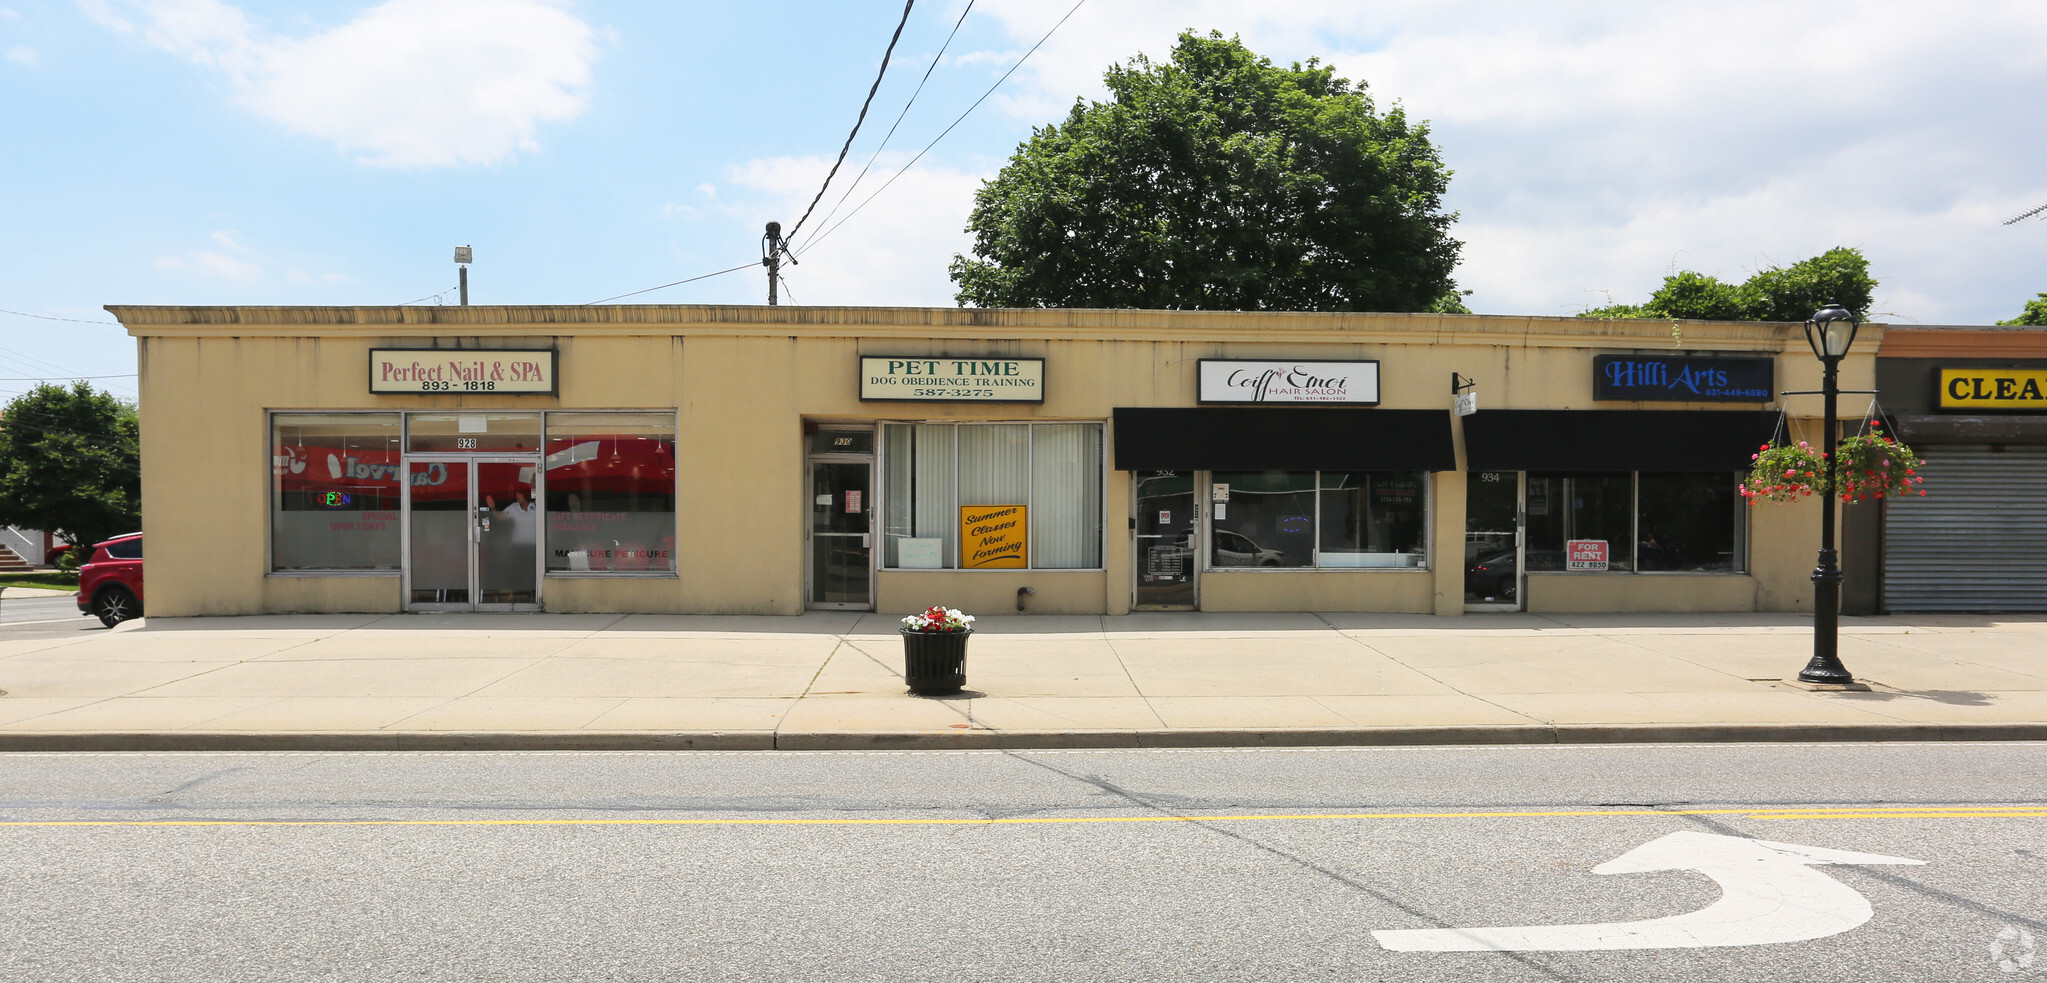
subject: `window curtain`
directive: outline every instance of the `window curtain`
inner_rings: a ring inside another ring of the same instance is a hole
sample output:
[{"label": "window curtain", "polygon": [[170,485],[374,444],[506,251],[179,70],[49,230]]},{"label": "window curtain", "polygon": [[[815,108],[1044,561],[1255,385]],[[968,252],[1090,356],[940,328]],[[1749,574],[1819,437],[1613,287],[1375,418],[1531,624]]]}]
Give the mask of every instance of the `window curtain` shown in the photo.
[{"label": "window curtain", "polygon": [[1038,425],[1033,428],[1033,469],[1031,505],[1032,566],[1042,568],[1093,568],[1101,566],[1101,468],[1103,453],[1101,428],[1093,425]]}]

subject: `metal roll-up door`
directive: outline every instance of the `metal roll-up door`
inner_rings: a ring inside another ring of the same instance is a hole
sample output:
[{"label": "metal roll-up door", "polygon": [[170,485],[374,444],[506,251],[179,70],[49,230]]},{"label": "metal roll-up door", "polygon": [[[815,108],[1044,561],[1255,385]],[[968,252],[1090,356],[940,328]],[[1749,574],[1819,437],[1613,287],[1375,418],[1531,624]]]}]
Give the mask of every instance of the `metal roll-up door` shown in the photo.
[{"label": "metal roll-up door", "polygon": [[2047,612],[2047,446],[2012,445],[1995,452],[1988,446],[1936,445],[1922,448],[1925,497],[1916,495],[1889,500],[1885,513],[1884,596],[1886,609],[1893,612]]}]

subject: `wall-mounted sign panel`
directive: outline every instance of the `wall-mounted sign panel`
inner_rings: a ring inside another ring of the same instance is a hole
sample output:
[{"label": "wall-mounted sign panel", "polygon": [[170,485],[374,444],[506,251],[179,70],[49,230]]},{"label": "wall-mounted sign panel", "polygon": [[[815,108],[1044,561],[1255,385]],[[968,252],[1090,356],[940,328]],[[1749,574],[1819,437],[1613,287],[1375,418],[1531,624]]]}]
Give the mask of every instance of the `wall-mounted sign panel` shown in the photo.
[{"label": "wall-mounted sign panel", "polygon": [[2041,411],[2047,408],[2047,370],[1994,368],[1942,368],[1939,379],[1939,408],[1946,409],[1981,410],[1987,409]]},{"label": "wall-mounted sign panel", "polygon": [[1376,360],[1334,361],[1199,359],[1197,366],[1198,402],[1205,404],[1236,404],[1240,403],[1374,405],[1379,404],[1379,364]]},{"label": "wall-mounted sign panel", "polygon": [[1767,402],[1774,399],[1774,360],[1766,357],[1722,356],[1597,355],[1594,359],[1594,400],[1713,402]]},{"label": "wall-mounted sign panel", "polygon": [[523,395],[555,395],[558,389],[557,366],[558,353],[553,350],[468,350],[372,349],[369,360],[369,392],[379,394],[485,393]]},{"label": "wall-mounted sign panel", "polygon": [[863,356],[860,361],[860,401],[1003,402],[1043,403],[1044,399],[1044,358],[983,358]]},{"label": "wall-mounted sign panel", "polygon": [[960,506],[960,569],[989,569],[1024,568],[1028,566],[1028,532],[1027,507],[1022,505]]}]

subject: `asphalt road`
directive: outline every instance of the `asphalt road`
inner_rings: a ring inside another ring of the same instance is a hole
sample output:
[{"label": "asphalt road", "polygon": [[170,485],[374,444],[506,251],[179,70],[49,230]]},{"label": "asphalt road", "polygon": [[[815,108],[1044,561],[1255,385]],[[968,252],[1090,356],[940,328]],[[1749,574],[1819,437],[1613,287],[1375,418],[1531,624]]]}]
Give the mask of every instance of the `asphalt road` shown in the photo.
[{"label": "asphalt road", "polygon": [[[2047,745],[1868,745],[981,752],[17,754],[0,757],[0,976],[3,980],[1996,980],[2047,974],[2047,867]],[[1845,897],[1867,899],[1866,920],[1803,942],[1626,951],[1403,952],[1381,946],[1373,930],[1606,923],[1682,916],[1722,901],[1715,877],[1689,868],[1598,875],[1595,866],[1682,831],[1883,855],[1924,865],[1745,865],[1718,878],[1821,876],[1834,901],[1794,894],[1758,917],[1796,929]]]},{"label": "asphalt road", "polygon": [[68,634],[80,631],[106,630],[97,619],[80,613],[74,595],[0,599],[0,637],[8,639]]}]

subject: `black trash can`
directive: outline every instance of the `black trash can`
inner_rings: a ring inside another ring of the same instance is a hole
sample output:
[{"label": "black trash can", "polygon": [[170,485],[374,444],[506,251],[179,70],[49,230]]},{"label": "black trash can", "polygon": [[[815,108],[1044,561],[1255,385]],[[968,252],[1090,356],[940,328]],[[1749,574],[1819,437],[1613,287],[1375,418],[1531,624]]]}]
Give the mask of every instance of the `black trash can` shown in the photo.
[{"label": "black trash can", "polygon": [[900,628],[904,643],[905,666],[904,678],[911,692],[920,695],[941,695],[959,692],[965,684],[964,663],[968,638],[972,633],[971,629],[946,632],[926,632]]}]

